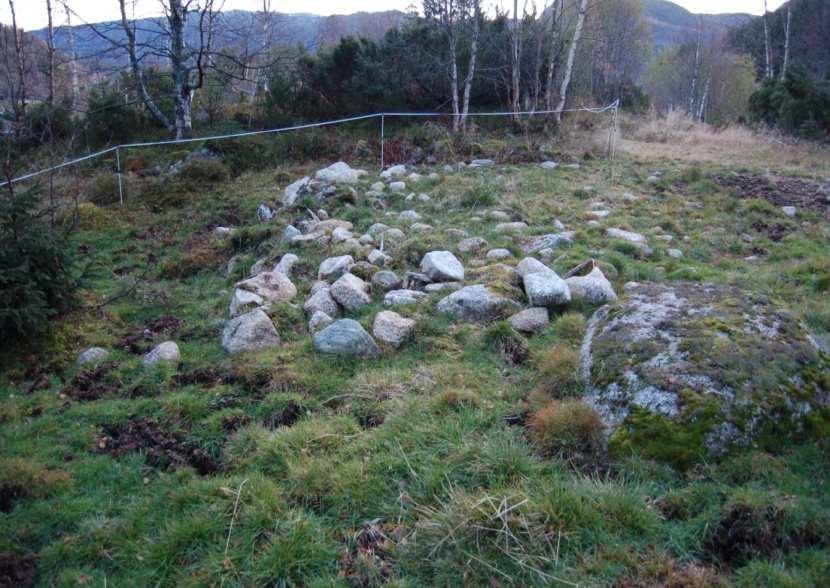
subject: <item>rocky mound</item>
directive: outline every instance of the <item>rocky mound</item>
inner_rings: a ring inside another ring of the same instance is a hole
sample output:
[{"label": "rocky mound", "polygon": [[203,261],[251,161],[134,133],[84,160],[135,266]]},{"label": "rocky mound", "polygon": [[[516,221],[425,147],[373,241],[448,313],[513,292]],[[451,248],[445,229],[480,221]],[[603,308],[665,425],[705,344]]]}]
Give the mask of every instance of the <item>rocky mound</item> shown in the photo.
[{"label": "rocky mound", "polygon": [[817,348],[809,334],[789,314],[767,298],[726,285],[679,282],[670,284],[629,283],[620,302],[600,308],[590,320],[581,355],[581,374],[586,390],[585,400],[599,412],[609,430],[611,449],[630,449],[683,466],[708,456],[717,456],[736,444],[777,444],[782,436],[830,422],[828,407],[830,403],[830,361]]}]

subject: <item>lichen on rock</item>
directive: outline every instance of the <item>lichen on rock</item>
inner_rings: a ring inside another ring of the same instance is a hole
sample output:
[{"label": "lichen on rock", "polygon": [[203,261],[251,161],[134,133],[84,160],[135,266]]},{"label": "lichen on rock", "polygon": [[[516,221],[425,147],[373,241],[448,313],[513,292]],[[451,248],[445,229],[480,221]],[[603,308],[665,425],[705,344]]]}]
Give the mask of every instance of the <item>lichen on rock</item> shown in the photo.
[{"label": "lichen on rock", "polygon": [[829,420],[830,391],[827,356],[817,349],[804,327],[785,310],[766,297],[730,285],[683,282],[667,284],[631,282],[625,286],[625,295],[615,304],[602,307],[591,317],[581,351],[581,376],[587,392],[585,400],[599,412],[609,432],[611,449],[629,449],[684,467],[706,457],[718,457],[735,445],[774,443],[782,434],[793,434]]}]

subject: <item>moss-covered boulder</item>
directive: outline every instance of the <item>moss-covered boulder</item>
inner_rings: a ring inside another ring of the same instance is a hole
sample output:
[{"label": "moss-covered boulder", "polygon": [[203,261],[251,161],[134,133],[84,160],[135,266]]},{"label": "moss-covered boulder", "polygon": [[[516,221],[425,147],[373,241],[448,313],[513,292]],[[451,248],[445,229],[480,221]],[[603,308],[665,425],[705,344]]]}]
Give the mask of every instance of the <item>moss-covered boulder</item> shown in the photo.
[{"label": "moss-covered boulder", "polygon": [[616,451],[634,451],[684,467],[706,457],[716,457],[736,445],[756,444],[770,448],[780,444],[782,436],[828,432],[830,395],[830,362],[799,322],[768,298],[727,285],[680,282],[667,284],[629,283],[619,302],[599,309],[590,320],[582,347],[580,371],[586,391],[586,401],[600,413],[610,434],[610,448]]}]

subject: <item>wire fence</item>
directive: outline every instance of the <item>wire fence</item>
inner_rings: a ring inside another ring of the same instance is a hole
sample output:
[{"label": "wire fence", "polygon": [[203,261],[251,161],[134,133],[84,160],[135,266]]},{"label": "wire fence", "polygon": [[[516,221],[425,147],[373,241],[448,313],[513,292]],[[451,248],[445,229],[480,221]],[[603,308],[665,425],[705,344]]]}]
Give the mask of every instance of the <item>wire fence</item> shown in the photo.
[{"label": "wire fence", "polygon": [[380,170],[385,168],[385,155],[384,150],[386,118],[395,118],[494,117],[541,116],[579,112],[598,114],[610,112],[612,116],[607,145],[607,150],[613,179],[613,162],[616,151],[616,138],[620,103],[618,99],[606,106],[594,108],[587,107],[551,110],[537,110],[513,112],[476,112],[461,114],[438,112],[386,112],[352,116],[344,118],[277,128],[181,139],[126,143],[113,146],[42,169],[24,174],[0,183],[0,188],[64,169],[110,154],[115,152],[119,202],[122,206],[124,199],[121,160],[121,151],[160,146],[197,143],[292,132],[308,129],[331,126],[379,118],[380,124],[379,134],[380,144]]}]

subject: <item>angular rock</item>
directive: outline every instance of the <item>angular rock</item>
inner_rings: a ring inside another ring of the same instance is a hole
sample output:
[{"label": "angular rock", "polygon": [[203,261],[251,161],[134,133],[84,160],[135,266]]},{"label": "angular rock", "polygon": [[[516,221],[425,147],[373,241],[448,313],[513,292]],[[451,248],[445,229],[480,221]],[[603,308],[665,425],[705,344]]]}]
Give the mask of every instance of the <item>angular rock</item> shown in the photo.
[{"label": "angular rock", "polygon": [[534,333],[539,331],[546,327],[550,321],[548,308],[542,307],[531,307],[509,317],[508,320],[512,327],[518,331],[528,333]]},{"label": "angular rock", "polygon": [[381,311],[376,316],[373,323],[372,333],[376,339],[393,347],[398,348],[412,336],[416,324],[415,320],[403,317],[397,313],[390,311]]},{"label": "angular rock", "polygon": [[280,338],[272,321],[262,309],[257,308],[251,311],[236,317],[227,322],[222,333],[221,343],[224,350],[230,354],[234,354],[262,349],[280,345]]},{"label": "angular rock", "polygon": [[395,193],[400,193],[406,191],[406,186],[405,182],[401,181],[394,181],[389,184],[389,188],[390,192]]},{"label": "angular rock", "polygon": [[318,271],[318,279],[330,281],[338,278],[348,271],[348,269],[354,262],[352,255],[342,255],[344,256],[333,257],[325,259],[320,265]]},{"label": "angular rock", "polygon": [[522,248],[527,253],[534,253],[546,248],[555,250],[562,247],[567,247],[571,245],[573,241],[573,232],[563,232],[559,233],[553,233],[536,237],[528,244]]},{"label": "angular rock", "polygon": [[321,311],[331,317],[337,317],[339,313],[339,309],[337,303],[331,295],[330,289],[327,284],[325,287],[321,287],[316,290],[312,290],[312,294],[302,307],[304,311],[311,315]]},{"label": "angular rock", "polygon": [[571,299],[571,295],[570,290],[566,282],[551,270],[547,272],[528,273],[523,277],[524,287],[530,306],[557,307],[568,303]]},{"label": "angular rock", "polygon": [[358,182],[361,176],[366,174],[366,170],[354,169],[344,162],[340,161],[320,170],[316,171],[315,178],[320,181],[337,184],[353,184]]},{"label": "angular rock", "polygon": [[325,328],[334,322],[333,318],[324,312],[320,311],[315,311],[309,320],[308,327],[310,333],[314,333]]},{"label": "angular rock", "polygon": [[585,275],[579,275],[566,278],[565,281],[569,288],[572,300],[583,300],[590,304],[605,304],[616,300],[617,296],[610,281],[607,279],[599,267],[593,267],[589,273]]},{"label": "angular rock", "polygon": [[487,252],[486,258],[490,260],[501,260],[511,258],[512,254],[509,250],[501,248],[496,248],[498,249],[493,249]]},{"label": "angular rock", "polygon": [[379,271],[378,267],[367,261],[362,260],[350,266],[348,271],[361,279],[365,281],[371,281],[372,276]]},{"label": "angular rock", "polygon": [[544,161],[539,164],[539,166],[543,169],[549,170],[553,170],[557,168],[558,166],[557,162],[551,161]]},{"label": "angular rock", "polygon": [[292,253],[285,253],[281,258],[277,265],[275,266],[273,271],[281,273],[290,278],[292,270],[294,266],[299,260],[298,256]]},{"label": "angular rock", "polygon": [[464,253],[471,253],[476,252],[487,246],[487,241],[480,237],[470,237],[472,238],[467,238],[460,241],[457,246],[459,252]]},{"label": "angular rock", "polygon": [[368,257],[368,261],[372,264],[378,266],[385,266],[391,264],[392,258],[388,255],[377,249],[373,249],[370,253]]},{"label": "angular rock", "polygon": [[519,276],[523,278],[527,275],[534,273],[556,273],[543,263],[532,257],[526,257],[517,265],[516,270]]},{"label": "angular rock", "polygon": [[374,340],[357,321],[350,319],[340,319],[313,335],[313,345],[318,352],[343,356],[374,357],[380,355],[380,350]]},{"label": "angular rock", "polygon": [[[237,291],[241,290],[255,295],[261,299],[260,306],[267,306],[277,303],[287,302],[294,298],[297,292],[296,288],[289,278],[283,273],[266,271],[246,280],[239,282],[235,285]],[[247,310],[246,305],[254,303],[255,299],[235,291],[234,298],[231,303],[231,317]],[[243,300],[246,304],[240,304]]]},{"label": "angular rock", "polygon": [[433,282],[459,281],[463,281],[465,273],[464,268],[460,261],[450,251],[431,251],[424,256],[421,262],[420,267],[421,271],[429,277]]},{"label": "angular rock", "polygon": [[143,367],[148,368],[160,363],[164,363],[176,366],[179,362],[181,357],[178,345],[172,341],[165,341],[154,348],[148,353],[143,356],[141,363]]},{"label": "angular rock", "polygon": [[463,282],[442,282],[440,283],[434,283],[428,284],[424,287],[424,291],[429,294],[434,293],[449,291],[457,291],[463,287]]},{"label": "angular rock", "polygon": [[409,224],[417,222],[422,219],[421,215],[417,212],[413,210],[405,210],[400,213],[398,217],[400,221]]},{"label": "angular rock", "polygon": [[424,292],[414,290],[402,289],[388,291],[384,297],[384,305],[391,306],[416,304],[428,295]]},{"label": "angular rock", "polygon": [[81,367],[85,365],[96,364],[101,362],[106,359],[109,354],[109,351],[100,347],[90,347],[81,353],[76,360],[76,366]]},{"label": "angular rock", "polygon": [[490,167],[496,164],[492,159],[475,159],[470,162],[469,167],[473,168],[486,167]]},{"label": "angular rock", "polygon": [[426,274],[408,271],[404,274],[403,285],[405,289],[422,290],[429,284],[433,282]]},{"label": "angular rock", "polygon": [[671,258],[676,259],[680,259],[684,257],[683,252],[679,249],[673,248],[671,248],[667,250],[667,255]]},{"label": "angular rock", "polygon": [[271,220],[276,216],[274,212],[266,203],[261,203],[257,209],[257,213],[258,217],[261,222],[267,222]]},{"label": "angular rock", "polygon": [[290,208],[294,206],[301,195],[305,193],[308,188],[311,178],[307,176],[288,185],[284,190],[282,201],[283,206]]},{"label": "angular rock", "polygon": [[331,236],[331,242],[335,244],[345,242],[354,238],[354,234],[349,230],[343,227],[337,227],[332,231]]},{"label": "angular rock", "polygon": [[401,281],[394,272],[387,270],[380,270],[372,276],[372,285],[384,291],[394,290],[401,285]]},{"label": "angular rock", "polygon": [[369,286],[362,280],[358,277],[350,273],[345,273],[336,281],[332,285],[330,289],[331,296],[342,306],[349,311],[355,312],[367,305],[371,303],[371,298],[368,293]]},{"label": "angular rock", "polygon": [[407,170],[405,165],[401,164],[392,166],[381,172],[380,176],[385,179],[389,179],[404,176]]},{"label": "angular rock", "polygon": [[491,320],[501,317],[512,308],[518,306],[515,302],[502,297],[493,292],[483,285],[475,285],[465,287],[451,294],[440,301],[437,306],[439,311],[459,320],[470,321],[474,322]]},{"label": "angular rock", "polygon": [[301,231],[292,225],[287,225],[283,231],[280,239],[284,242],[291,242],[294,238],[302,235]]}]

